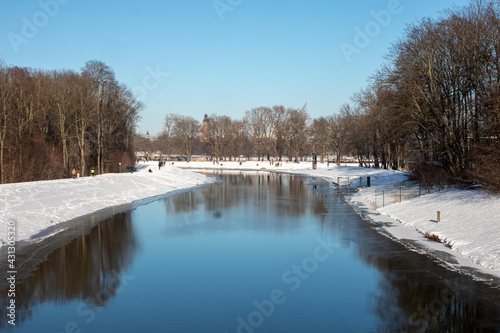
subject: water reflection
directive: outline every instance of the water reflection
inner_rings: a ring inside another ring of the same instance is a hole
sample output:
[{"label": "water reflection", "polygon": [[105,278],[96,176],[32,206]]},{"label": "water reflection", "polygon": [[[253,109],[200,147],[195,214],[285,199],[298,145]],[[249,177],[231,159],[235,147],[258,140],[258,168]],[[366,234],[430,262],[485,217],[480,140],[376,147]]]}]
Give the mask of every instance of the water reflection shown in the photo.
[{"label": "water reflection", "polygon": [[[321,193],[314,191],[307,185],[308,179],[280,174],[258,173],[223,173],[225,181],[205,188],[165,199],[164,203],[167,215],[180,215],[182,218],[168,224],[168,233],[172,235],[198,230],[230,230],[244,228],[262,231],[284,232],[299,228],[302,223],[306,223],[307,219],[299,219],[311,215],[324,219],[322,214],[327,212]],[[240,223],[241,215],[246,216],[255,212],[265,212],[265,216],[249,220],[250,223],[244,225]],[[193,228],[194,224],[200,229]],[[230,215],[223,218],[223,214]],[[233,208],[235,212],[231,216]],[[282,222],[287,220],[286,225]]]},{"label": "water reflection", "polygon": [[[167,225],[167,235],[185,235],[186,230],[220,231],[241,228],[240,221],[222,217],[217,214],[230,214],[231,208],[238,206],[238,213],[247,207],[257,207],[271,216],[271,222],[263,217],[253,219],[247,228],[254,231],[269,231],[282,233],[300,229],[301,224],[308,220],[307,216],[315,216],[311,221],[319,224],[324,238],[340,238],[343,248],[350,249],[368,266],[376,268],[381,275],[377,282],[378,288],[367,297],[367,305],[371,312],[377,316],[377,331],[439,332],[445,330],[456,332],[474,331],[497,332],[500,328],[500,294],[498,289],[474,280],[470,277],[448,270],[425,255],[410,251],[400,244],[394,242],[377,232],[375,226],[363,220],[347,205],[337,191],[331,188],[328,183],[320,181],[307,185],[310,180],[282,175],[224,175],[226,183],[164,200],[167,214],[180,214],[183,218],[169,221]],[[299,219],[287,219],[287,225],[280,224],[280,217],[295,217]]]},{"label": "water reflection", "polygon": [[396,330],[426,332],[439,332],[445,330],[452,332],[498,332],[500,325],[500,313],[498,307],[498,295],[489,298],[488,293],[498,294],[498,290],[490,290],[472,281],[464,281],[464,277],[456,276],[451,280],[446,279],[449,272],[445,272],[444,280],[435,280],[429,281],[429,272],[422,273],[418,272],[407,274],[403,276],[385,271],[385,278],[379,282],[379,292],[373,296],[373,309],[381,319],[379,326],[381,330]]},{"label": "water reflection", "polygon": [[[120,286],[122,275],[133,260],[134,255],[137,250],[137,243],[130,212],[115,215],[115,216],[97,225],[89,234],[78,237],[69,244],[58,249],[49,254],[46,261],[42,262],[29,276],[16,285],[16,308],[17,325],[22,325],[22,321],[30,318],[32,314],[32,308],[47,302],[53,302],[57,304],[64,304],[74,300],[83,300],[91,307],[99,307],[103,306],[112,300]],[[2,289],[0,293],[2,301],[0,327],[3,328],[7,327],[6,305],[9,299],[7,295],[8,289]]]},{"label": "water reflection", "polygon": [[384,332],[500,332],[500,285],[477,282],[473,277],[452,271],[442,266],[443,262],[438,262],[421,253],[409,251],[401,244],[385,239],[370,222],[352,216],[352,210],[345,210],[345,206],[336,192],[324,188],[325,200],[329,200],[328,211],[332,229],[342,235],[343,245],[347,247],[355,247],[357,256],[369,266],[374,267],[380,272],[377,291],[369,296],[370,308],[379,318],[377,331]]}]

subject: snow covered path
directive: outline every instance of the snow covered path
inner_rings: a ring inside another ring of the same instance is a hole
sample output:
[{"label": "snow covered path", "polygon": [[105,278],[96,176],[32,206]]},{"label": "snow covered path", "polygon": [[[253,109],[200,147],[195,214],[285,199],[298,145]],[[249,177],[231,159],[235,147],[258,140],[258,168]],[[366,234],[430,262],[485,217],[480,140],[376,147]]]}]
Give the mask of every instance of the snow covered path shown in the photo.
[{"label": "snow covered path", "polygon": [[[159,172],[157,163],[140,164],[141,169],[134,173],[108,174],[91,177],[83,177],[79,179],[68,179],[8,184],[0,185],[0,246],[6,244],[7,238],[8,225],[16,225],[17,241],[28,240],[42,231],[57,224],[77,218],[107,208],[130,203],[139,200],[162,195],[174,191],[212,183],[217,180],[213,177],[207,177],[201,174],[166,166]],[[149,167],[154,172],[148,173]]]}]

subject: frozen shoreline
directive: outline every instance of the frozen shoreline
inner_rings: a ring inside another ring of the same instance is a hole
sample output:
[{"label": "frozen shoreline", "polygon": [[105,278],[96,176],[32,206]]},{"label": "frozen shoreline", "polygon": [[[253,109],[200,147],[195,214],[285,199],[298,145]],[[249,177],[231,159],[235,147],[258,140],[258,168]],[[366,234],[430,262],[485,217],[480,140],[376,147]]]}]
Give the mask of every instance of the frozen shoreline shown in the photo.
[{"label": "frozen shoreline", "polygon": [[[62,223],[109,208],[140,201],[214,183],[216,179],[188,170],[225,170],[279,172],[325,178],[335,183],[338,177],[356,178],[370,176],[372,185],[349,196],[349,201],[363,217],[379,224],[382,231],[390,237],[407,245],[417,243],[429,253],[444,253],[457,259],[446,263],[452,269],[459,271],[477,271],[500,278],[500,225],[497,221],[500,214],[500,196],[487,194],[481,191],[469,191],[450,189],[406,200],[400,203],[389,203],[383,207],[375,208],[372,204],[376,202],[378,193],[405,180],[408,175],[402,172],[362,168],[355,166],[335,166],[318,163],[318,169],[313,171],[311,163],[284,163],[279,167],[272,166],[267,162],[223,162],[217,166],[210,162],[174,162],[158,170],[158,162],[138,163],[136,173],[109,174],[93,177],[0,185],[0,247],[6,244],[8,223],[14,221],[17,233],[16,241],[37,242],[46,231]],[[431,241],[424,237],[425,232],[438,236],[442,243]],[[442,212],[442,223],[435,222],[437,210]]]}]

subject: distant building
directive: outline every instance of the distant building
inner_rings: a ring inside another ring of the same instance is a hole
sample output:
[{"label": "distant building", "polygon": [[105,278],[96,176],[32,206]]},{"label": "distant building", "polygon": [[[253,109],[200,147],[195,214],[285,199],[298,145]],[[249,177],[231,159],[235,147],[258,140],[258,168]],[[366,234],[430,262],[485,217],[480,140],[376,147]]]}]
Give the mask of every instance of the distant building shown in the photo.
[{"label": "distant building", "polygon": [[297,110],[299,112],[304,115],[307,114],[307,102],[303,107]]},{"label": "distant building", "polygon": [[210,119],[206,113],[202,122],[202,131],[200,137],[201,140],[204,141],[208,138],[208,134],[209,128]]},{"label": "distant building", "polygon": [[156,141],[156,138],[151,137],[149,133],[149,132],[148,130],[145,136],[145,139],[150,141],[152,142]]},{"label": "distant building", "polygon": [[136,151],[136,160],[139,161],[146,161],[147,159],[147,153],[144,151]]},{"label": "distant building", "polygon": [[211,159],[211,157],[207,155],[192,155],[191,157],[191,161],[210,161]]}]

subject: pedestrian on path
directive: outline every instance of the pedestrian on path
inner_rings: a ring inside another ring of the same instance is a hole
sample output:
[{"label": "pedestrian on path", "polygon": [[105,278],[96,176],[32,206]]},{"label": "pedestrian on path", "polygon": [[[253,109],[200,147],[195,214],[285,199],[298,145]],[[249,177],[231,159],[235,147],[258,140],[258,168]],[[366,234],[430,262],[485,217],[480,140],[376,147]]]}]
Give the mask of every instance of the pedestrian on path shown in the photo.
[{"label": "pedestrian on path", "polygon": [[91,169],[91,176],[94,177],[95,175],[95,170],[93,166]]}]

